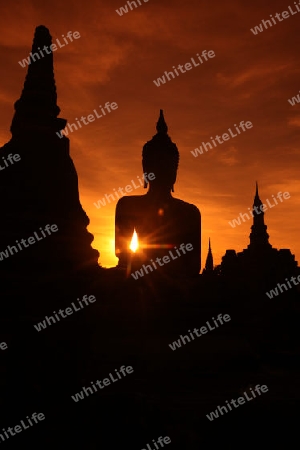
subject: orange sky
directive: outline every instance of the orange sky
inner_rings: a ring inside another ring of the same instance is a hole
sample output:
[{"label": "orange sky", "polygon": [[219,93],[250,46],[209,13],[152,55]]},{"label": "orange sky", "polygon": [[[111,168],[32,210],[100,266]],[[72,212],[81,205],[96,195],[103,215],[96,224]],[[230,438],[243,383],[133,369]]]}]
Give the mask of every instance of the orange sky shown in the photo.
[{"label": "orange sky", "polygon": [[[89,229],[95,237],[93,246],[100,251],[100,263],[107,267],[115,265],[117,260],[114,256],[114,224],[115,202],[97,209],[94,202],[142,175],[141,154],[143,144],[155,134],[155,127],[160,107],[164,110],[171,138],[177,144],[180,154],[180,164],[174,196],[196,205],[202,213],[202,266],[207,253],[207,240],[211,237],[215,264],[219,263],[226,249],[232,248],[240,251],[248,245],[251,221],[232,229],[228,222],[252,206],[256,179],[259,183],[261,201],[270,200],[279,191],[288,191],[292,197],[265,213],[271,245],[278,248],[290,248],[299,260],[298,222],[300,201],[299,150],[300,105],[291,106],[287,100],[298,94],[300,87],[298,59],[300,12],[255,36],[249,29],[295,4],[292,0],[276,1],[263,5],[257,0],[250,2],[150,0],[121,17],[114,10],[126,4],[125,0],[93,1],[21,1],[2,3],[0,22],[0,104],[0,145],[10,140],[9,128],[13,114],[13,104],[20,96],[27,70],[17,63],[30,53],[35,26],[43,24],[49,28],[54,41],[69,31],[79,31],[81,38],[54,52],[55,74],[61,116],[72,123],[76,117],[86,116],[107,102],[117,102],[118,109],[70,134],[71,155],[78,173],[81,202],[90,219]],[[214,50],[216,57],[157,88],[152,82],[174,66],[183,65],[204,50]],[[252,122],[253,128],[194,159],[190,152],[217,134],[221,135],[243,120]],[[131,194],[145,194],[142,186]]]}]

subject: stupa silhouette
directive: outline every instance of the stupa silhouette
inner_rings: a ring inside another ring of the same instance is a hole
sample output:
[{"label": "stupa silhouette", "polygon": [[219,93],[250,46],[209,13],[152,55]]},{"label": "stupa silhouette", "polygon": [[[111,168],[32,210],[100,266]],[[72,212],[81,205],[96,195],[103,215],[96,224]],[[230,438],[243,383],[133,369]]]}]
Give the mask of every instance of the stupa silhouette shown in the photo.
[{"label": "stupa silhouette", "polygon": [[[53,66],[53,52],[42,56],[29,64],[24,86],[20,99],[14,104],[15,112],[10,129],[12,134],[11,140],[0,149],[0,156],[6,158],[10,153],[19,155],[21,159],[0,173],[0,190],[2,194],[2,218],[0,226],[0,251],[8,250],[8,257],[3,257],[0,263],[0,271],[9,278],[22,277],[27,278],[31,275],[40,280],[45,276],[49,279],[98,267],[98,252],[90,247],[94,237],[87,231],[89,220],[80,203],[79,197],[77,173],[70,155],[68,137],[59,138],[55,133],[64,128],[68,121],[57,117],[61,111],[58,105]],[[32,236],[48,224],[56,224],[59,231],[26,248],[20,248],[15,242]],[[36,27],[32,48],[32,54],[39,54],[37,49],[53,44],[48,28],[42,26]]]}]

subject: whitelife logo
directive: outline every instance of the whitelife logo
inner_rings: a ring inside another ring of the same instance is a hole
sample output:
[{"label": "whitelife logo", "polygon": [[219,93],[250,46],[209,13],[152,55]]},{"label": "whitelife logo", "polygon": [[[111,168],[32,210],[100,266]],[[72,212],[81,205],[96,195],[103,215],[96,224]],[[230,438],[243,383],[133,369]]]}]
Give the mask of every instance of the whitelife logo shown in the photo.
[{"label": "whitelife logo", "polygon": [[[155,448],[153,449],[148,443],[146,444],[147,448],[148,449],[141,449],[143,450],[157,450],[164,447],[164,444],[168,444],[171,443],[171,439],[167,436],[163,438],[161,435],[157,440],[156,443],[154,439],[152,440],[155,446]],[[160,447],[158,447],[158,444],[160,444]]]},{"label": "whitelife logo", "polygon": [[[29,57],[18,62],[21,66],[23,68],[24,68],[28,65],[30,65],[32,61],[35,62],[37,57],[38,61],[39,60],[46,55],[42,51],[43,49],[46,54],[50,54],[52,52],[56,51],[58,48],[56,44],[53,44],[49,47],[45,45],[41,51],[40,47],[38,47],[39,53],[34,53],[30,52]],[[69,38],[70,42],[73,42],[72,35],[74,39],[78,39],[81,37],[79,32],[77,31],[73,32],[73,34],[70,30],[67,34],[68,39]],[[62,46],[58,38],[56,41],[60,48],[64,47],[64,46],[69,44],[69,43],[63,34],[62,36],[66,44]],[[50,51],[47,50],[50,49]]]},{"label": "whitelife logo", "polygon": [[[121,6],[119,10],[115,10],[119,16],[121,16],[129,12],[128,9],[128,5],[130,8],[130,10],[133,10],[132,4],[134,4],[135,8],[139,7],[135,1],[127,1],[127,5],[126,5],[122,7]],[[142,4],[140,0],[137,0],[137,1],[141,7]],[[143,3],[147,3],[150,0],[142,0],[145,2]]]},{"label": "whitelife logo", "polygon": [[[274,289],[275,290],[269,290],[271,291],[266,293],[266,295],[270,298],[268,299],[273,299],[273,296],[277,296],[281,293],[284,292],[282,288],[283,286],[285,289],[285,291],[288,291],[288,288],[286,284],[285,283],[279,284],[281,283],[277,283],[277,284],[278,288],[276,286]],[[287,277],[285,280],[291,290],[295,285],[296,287],[300,282],[300,276],[299,274],[297,278],[292,276],[290,279],[290,281],[294,283],[294,286],[292,285],[290,283]],[[278,289],[279,287],[280,291],[279,293],[278,290]],[[298,282],[296,281],[297,279],[298,281]]]},{"label": "whitelife logo", "polygon": [[[273,26],[271,21],[269,20],[262,20],[262,24],[254,27],[254,29],[250,29],[253,34],[256,35],[260,32],[261,34],[264,30],[265,29],[262,27],[268,28],[268,26],[272,27]],[[277,23],[275,19],[270,13],[271,20],[272,20],[274,25],[275,25],[279,22],[281,22],[286,19],[290,17],[290,15],[288,11],[283,11],[282,13],[277,13],[276,12],[275,16],[278,21]],[[296,7],[296,10],[297,11],[293,10],[289,5],[288,8],[290,12],[292,16],[293,15],[297,14],[300,10],[299,5],[300,7],[300,1],[298,5],[295,1],[294,3]],[[280,14],[283,15],[281,19]]]},{"label": "whitelife logo", "polygon": [[[211,331],[219,327],[219,326],[224,324],[223,321],[224,319],[224,322],[228,322],[232,319],[231,318],[228,314],[219,314],[216,319],[213,316],[212,319],[213,321],[216,326],[215,327],[211,327],[211,325],[208,320],[206,323],[207,327],[205,326],[200,327],[199,331],[195,327],[193,331],[189,330],[188,331],[193,341],[195,338],[193,334],[193,333],[198,337],[200,337],[208,332],[208,328]],[[168,346],[174,351],[178,348],[182,347],[181,346],[181,340],[184,345],[186,344],[185,339],[187,339],[187,343],[191,341],[190,337],[187,335],[183,335],[185,336],[180,335],[180,339],[177,341],[173,341],[173,343]]]},{"label": "whitelife logo", "polygon": [[[171,81],[169,76],[170,74],[174,80],[175,76],[173,72],[171,71],[169,72],[165,71],[163,76],[161,78],[157,78],[157,80],[153,80],[154,84],[159,88],[161,84],[165,84],[167,81]],[[190,70],[193,68],[192,63],[188,62],[183,66],[183,65],[178,65],[177,68],[174,65],[173,68],[175,73],[178,77],[181,73],[186,73],[186,71]],[[214,58],[215,57],[215,53],[211,50],[207,52],[206,50],[203,50],[201,54],[201,55],[207,62],[209,57],[210,58]],[[197,54],[198,60],[200,61],[200,65],[199,63],[197,64],[193,57],[190,59],[195,67],[200,66],[203,62],[198,52]],[[177,69],[181,71],[178,73]],[[185,70],[184,71],[183,67],[185,68]],[[167,79],[166,81],[165,75]],[[208,58],[207,57],[208,54]]]},{"label": "whitelife logo", "polygon": [[[132,184],[126,185],[126,187],[124,188],[119,187],[118,190],[121,194],[122,197],[126,194],[123,192],[123,188],[124,189],[126,193],[130,193],[133,189],[137,189],[144,185],[144,182],[149,183],[148,178],[151,182],[155,179],[155,175],[152,172],[147,175],[147,173],[143,173],[143,181],[138,175],[137,177],[139,180],[140,185],[135,185],[134,180],[131,180]],[[114,193],[110,194],[105,194],[105,198],[99,199],[97,203],[94,202],[95,208],[99,209],[107,204],[106,201],[107,199],[108,203],[112,202],[111,201],[110,199],[111,197],[113,202],[117,200],[121,197],[120,196],[117,192],[117,191],[114,187]],[[115,200],[114,194],[117,198]],[[106,196],[106,200],[105,199]]]},{"label": "whitelife logo", "polygon": [[[234,124],[236,130],[238,134],[234,134],[230,127],[228,130],[230,134],[230,136],[227,132],[222,135],[223,142],[220,136],[216,134],[215,138],[211,137],[210,139],[211,139],[215,148],[217,145],[215,141],[215,140],[220,144],[222,144],[230,139],[230,137],[233,138],[241,134],[239,127],[241,128],[243,132],[247,131],[247,129],[251,129],[253,126],[251,122],[249,121],[245,122],[241,121],[239,125]],[[203,154],[203,149],[207,152],[208,150],[213,148],[210,142],[202,142],[202,145],[194,150],[191,150],[192,156],[196,157],[201,154]]]},{"label": "whitelife logo", "polygon": [[[123,379],[127,374],[131,374],[134,371],[132,366],[128,366],[126,367],[123,365],[119,370],[115,369],[116,374],[118,378],[114,378],[113,374],[109,372],[109,378],[104,378],[102,381],[98,380],[94,383],[95,382],[91,382],[93,388],[89,387],[83,387],[83,390],[71,397],[76,403],[80,400],[84,399],[85,395],[88,397],[90,392],[90,394],[92,394],[98,391],[97,386],[96,388],[95,384],[102,390],[107,386],[111,384],[111,380],[114,383],[121,379],[123,374]],[[121,371],[122,375],[118,372]]]},{"label": "whitelife logo", "polygon": [[[181,249],[182,253],[183,254],[187,254],[185,250],[189,251],[193,251],[193,247],[191,243],[186,244],[182,243],[182,245],[181,243],[178,250],[177,248],[178,247],[174,247],[178,256],[174,255],[173,254],[170,249],[169,254],[172,258],[172,260],[174,260],[181,256],[180,251]],[[153,269],[151,265],[147,265],[143,264],[142,268],[139,270],[135,271],[135,273],[131,273],[131,275],[136,281],[139,277],[143,277],[145,275],[144,270],[146,274],[148,274],[148,270],[149,268],[152,273]],[[158,258],[158,256],[155,260],[159,265],[161,267],[166,264],[167,264],[171,261],[170,256],[166,255],[162,257],[164,258]],[[153,261],[153,259],[151,259],[152,264],[155,269],[157,269],[156,265]]]},{"label": "whitelife logo", "polygon": [[[79,122],[78,118],[74,119],[77,121],[78,127],[77,127],[75,123],[69,124],[71,123],[68,123],[66,128],[65,129],[60,131],[61,132],[56,132],[56,134],[59,138],[63,138],[63,136],[66,136],[71,132],[78,130],[78,128],[82,128],[83,127],[80,123],[81,120],[84,125],[87,125],[92,122],[96,120],[93,114],[91,114],[87,116],[81,116],[81,117]],[[113,111],[114,110],[118,108],[118,106],[116,102],[106,102],[104,106],[104,107],[110,114],[112,108]],[[97,119],[103,117],[97,113],[96,108],[92,111],[94,112]],[[104,110],[100,104],[99,107],[104,116],[106,114]],[[72,127],[75,127],[75,130],[72,129]],[[67,127],[70,128],[68,132]],[[87,118],[87,123],[86,121]]]},{"label": "whitelife logo", "polygon": [[[19,154],[14,154],[14,155],[10,153],[6,158],[4,157],[2,157],[2,159],[4,163],[4,167],[3,168],[0,164],[0,171],[1,171],[10,166],[14,164],[14,162],[17,162],[21,160],[21,158]],[[8,162],[9,160],[9,164]]]},{"label": "whitelife logo", "polygon": [[[231,226],[233,228],[237,227],[235,226],[241,224],[241,218],[245,223],[246,219],[244,217],[246,216],[247,220],[250,220],[251,217],[255,217],[253,216],[253,212],[254,211],[249,208],[248,209],[249,211],[251,216],[250,217],[248,213],[240,213],[238,218],[228,222]],[[274,202],[273,206],[267,198],[265,202],[269,205],[263,204],[262,204],[258,210],[257,206],[252,206],[258,216],[261,212],[265,212],[268,208],[272,208],[278,204],[276,198],[272,195]],[[286,192],[282,193],[281,191],[277,193],[277,198],[281,201],[279,202],[283,202],[282,196],[285,200],[290,198],[290,196],[289,192]]]},{"label": "whitelife logo", "polygon": [[[232,408],[227,400],[226,401],[226,406],[218,406],[216,410],[205,416],[211,421],[215,420],[214,419],[219,417],[219,411],[223,416],[224,412],[228,413],[227,407],[231,412]],[[245,404],[245,398],[246,398],[247,401],[252,401],[256,396],[255,392],[250,388],[251,393],[253,397],[248,397],[247,392],[243,392],[245,397],[241,397],[235,400],[233,399],[229,402],[236,408],[237,408],[241,405]],[[268,392],[268,387],[265,385],[259,386],[261,385],[256,385],[255,388],[256,393],[260,396],[263,392],[264,393]],[[235,403],[237,402],[238,404]]]},{"label": "whitelife logo", "polygon": [[[9,257],[10,255],[14,255],[14,250],[16,254],[17,253],[24,248],[27,248],[37,242],[47,237],[48,236],[44,233],[47,232],[49,237],[51,233],[58,232],[58,228],[56,224],[51,225],[47,224],[44,228],[44,231],[40,226],[40,230],[43,237],[41,237],[36,233],[38,232],[34,232],[34,237],[32,236],[26,239],[21,239],[20,242],[17,240],[15,241],[18,248],[15,245],[9,246],[8,245],[6,250],[0,252],[0,261],[3,261],[3,257],[5,258],[4,259]],[[28,242],[25,241],[27,240]]]},{"label": "whitelife logo", "polygon": [[297,102],[297,104],[300,103],[300,96],[298,93],[297,97],[292,97],[292,99],[288,99],[288,102],[292,105],[290,106],[294,106]]},{"label": "whitelife logo", "polygon": [[[53,315],[55,315],[56,319],[52,316],[45,316],[45,320],[42,321],[35,325],[34,324],[35,329],[39,332],[42,330],[47,328],[47,326],[56,323],[56,321],[60,321],[60,317],[63,318],[65,318],[75,312],[79,311],[90,304],[95,302],[97,298],[93,295],[89,295],[91,296],[84,295],[81,302],[79,298],[77,298],[77,300],[81,308],[76,308],[76,303],[75,305],[73,301],[70,307],[68,307],[64,310],[60,309],[57,314],[56,311],[53,311]],[[83,306],[82,302],[86,304]],[[59,318],[58,314],[61,314]],[[52,322],[51,324],[51,320],[52,318]]]},{"label": "whitelife logo", "polygon": [[[18,433],[22,432],[22,431],[30,428],[31,427],[25,425],[35,426],[33,422],[32,424],[32,420],[37,424],[45,419],[45,415],[42,413],[36,413],[36,412],[32,414],[31,418],[30,419],[27,415],[27,423],[24,422],[26,421],[21,420],[21,425],[17,425],[13,427],[8,427],[6,431],[3,427],[3,434],[1,432],[0,437],[3,443],[6,440],[3,435],[8,439],[11,436],[15,436]],[[9,437],[8,432],[10,435]]]}]

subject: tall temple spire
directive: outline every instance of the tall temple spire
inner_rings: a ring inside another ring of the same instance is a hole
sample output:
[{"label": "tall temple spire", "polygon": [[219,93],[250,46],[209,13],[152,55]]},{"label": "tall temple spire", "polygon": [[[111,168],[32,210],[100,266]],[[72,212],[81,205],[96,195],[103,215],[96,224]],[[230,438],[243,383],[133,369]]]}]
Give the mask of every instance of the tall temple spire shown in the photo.
[{"label": "tall temple spire", "polygon": [[267,227],[264,222],[264,206],[259,196],[258,189],[258,184],[256,181],[256,190],[253,205],[253,224],[251,227],[250,240],[250,244],[247,248],[258,249],[262,248],[266,246],[270,247],[271,246],[269,242],[269,236],[267,232]]},{"label": "tall temple spire", "polygon": [[214,268],[213,261],[213,257],[211,249],[211,245],[210,238],[209,239],[209,243],[208,254],[206,259],[205,270],[206,273],[211,272],[212,272]]},{"label": "tall temple spire", "polygon": [[[40,128],[44,132],[46,128],[55,131],[59,131],[66,127],[67,120],[56,117],[60,114],[60,109],[57,105],[57,95],[54,77],[53,58],[53,54],[49,49],[52,43],[52,38],[48,29],[44,26],[38,26],[35,31],[27,74],[20,99],[14,104],[15,112],[11,127],[11,133],[14,135],[30,131],[33,127],[37,132]],[[47,52],[43,49],[47,46]]]},{"label": "tall temple spire", "polygon": [[261,222],[263,223],[263,218],[264,214],[262,206],[263,204],[260,199],[258,191],[258,184],[256,181],[256,188],[253,205],[253,213],[254,221],[255,223],[255,218],[260,217]]}]

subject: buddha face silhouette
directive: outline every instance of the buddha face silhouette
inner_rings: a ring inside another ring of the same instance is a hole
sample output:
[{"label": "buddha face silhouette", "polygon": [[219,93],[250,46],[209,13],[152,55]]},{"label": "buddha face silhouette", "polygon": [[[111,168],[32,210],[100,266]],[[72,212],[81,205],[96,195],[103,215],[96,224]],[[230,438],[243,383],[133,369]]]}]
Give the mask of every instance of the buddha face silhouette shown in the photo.
[{"label": "buddha face silhouette", "polygon": [[150,188],[151,190],[167,192],[172,190],[176,181],[177,173],[177,169],[174,164],[174,160],[169,158],[160,158],[159,165],[157,161],[145,161],[143,158],[143,173],[154,173],[155,177],[152,181],[149,180]]}]

